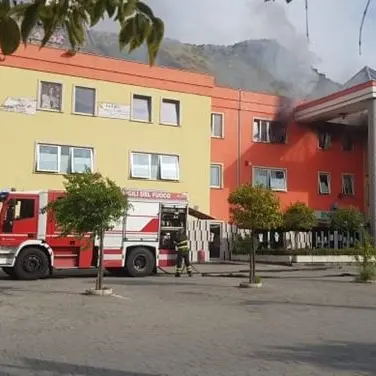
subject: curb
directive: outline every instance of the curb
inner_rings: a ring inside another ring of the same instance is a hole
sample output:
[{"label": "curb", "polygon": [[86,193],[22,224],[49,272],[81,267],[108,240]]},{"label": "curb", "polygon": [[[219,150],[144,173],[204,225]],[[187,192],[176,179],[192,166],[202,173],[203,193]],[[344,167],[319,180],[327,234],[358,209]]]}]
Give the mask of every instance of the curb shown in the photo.
[{"label": "curb", "polygon": [[113,295],[113,291],[112,288],[104,288],[100,290],[97,290],[93,288],[92,289],[88,289],[85,291],[85,295],[94,296],[111,296]]}]

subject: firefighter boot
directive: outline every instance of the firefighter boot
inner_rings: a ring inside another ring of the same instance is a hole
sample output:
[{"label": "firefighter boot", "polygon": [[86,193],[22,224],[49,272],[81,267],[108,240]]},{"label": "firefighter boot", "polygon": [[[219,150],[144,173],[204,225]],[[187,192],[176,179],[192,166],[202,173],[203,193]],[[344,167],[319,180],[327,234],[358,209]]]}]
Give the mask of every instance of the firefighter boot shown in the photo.
[{"label": "firefighter boot", "polygon": [[192,277],[192,267],[190,266],[188,267],[187,268],[187,273],[189,277]]},{"label": "firefighter boot", "polygon": [[176,272],[175,275],[175,277],[181,277],[181,276],[180,272]]}]

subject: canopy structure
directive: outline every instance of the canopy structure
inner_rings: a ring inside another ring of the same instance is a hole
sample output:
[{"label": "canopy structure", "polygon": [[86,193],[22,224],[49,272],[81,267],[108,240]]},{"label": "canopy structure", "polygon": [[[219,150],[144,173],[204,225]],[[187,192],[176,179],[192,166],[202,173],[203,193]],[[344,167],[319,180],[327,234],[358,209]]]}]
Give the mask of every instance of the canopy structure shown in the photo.
[{"label": "canopy structure", "polygon": [[193,208],[189,208],[189,215],[190,215],[195,218],[202,220],[214,220],[215,218],[207,214],[201,212]]}]

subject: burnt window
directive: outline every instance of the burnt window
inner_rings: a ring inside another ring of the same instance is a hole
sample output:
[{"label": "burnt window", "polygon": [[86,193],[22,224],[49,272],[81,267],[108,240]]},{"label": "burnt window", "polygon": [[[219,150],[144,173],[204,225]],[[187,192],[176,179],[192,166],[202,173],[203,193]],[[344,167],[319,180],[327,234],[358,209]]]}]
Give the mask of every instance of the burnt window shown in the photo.
[{"label": "burnt window", "polygon": [[256,142],[265,143],[286,144],[286,128],[281,122],[255,119],[253,123],[253,140]]},{"label": "burnt window", "polygon": [[344,151],[352,151],[353,149],[353,141],[351,135],[347,134],[344,134],[342,138],[342,147]]},{"label": "burnt window", "polygon": [[272,143],[281,144],[285,144],[286,142],[286,128],[282,122],[274,121],[270,122],[269,133],[270,142]]},{"label": "burnt window", "polygon": [[346,196],[353,196],[355,193],[354,176],[349,174],[344,174],[342,177],[342,194]]},{"label": "burnt window", "polygon": [[324,150],[328,150],[331,146],[332,140],[332,134],[326,131],[319,131],[318,136],[318,145],[320,149]]}]

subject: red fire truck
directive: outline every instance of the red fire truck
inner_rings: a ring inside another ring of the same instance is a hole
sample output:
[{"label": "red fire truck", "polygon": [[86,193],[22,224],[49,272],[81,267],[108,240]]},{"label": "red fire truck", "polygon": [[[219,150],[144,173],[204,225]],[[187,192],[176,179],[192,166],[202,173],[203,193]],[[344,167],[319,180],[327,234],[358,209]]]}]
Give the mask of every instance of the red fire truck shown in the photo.
[{"label": "red fire truck", "polygon": [[[35,280],[51,275],[54,269],[85,269],[96,268],[98,264],[98,241],[91,242],[89,235],[83,238],[72,236],[62,236],[56,225],[53,213],[41,213],[41,209],[65,193],[61,191],[0,192],[1,209],[0,214],[0,265],[5,273],[14,278],[25,280]],[[113,274],[143,277],[156,273],[158,267],[173,265],[175,261],[174,240],[179,229],[186,229],[188,213],[188,198],[187,194],[150,190],[126,190],[131,206],[127,213],[115,224],[113,229],[105,233],[104,242],[104,267]]]}]

